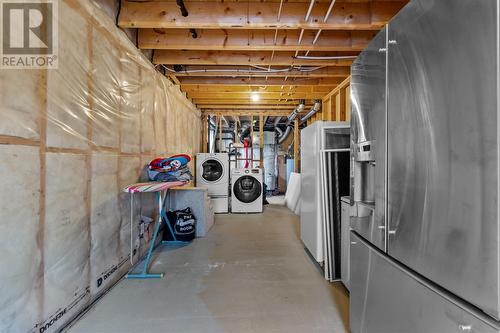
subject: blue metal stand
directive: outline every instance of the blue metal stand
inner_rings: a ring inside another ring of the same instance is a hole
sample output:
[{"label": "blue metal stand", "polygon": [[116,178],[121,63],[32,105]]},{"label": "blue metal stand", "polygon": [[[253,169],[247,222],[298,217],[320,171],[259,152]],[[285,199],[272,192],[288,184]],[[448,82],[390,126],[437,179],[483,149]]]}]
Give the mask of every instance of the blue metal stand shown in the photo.
[{"label": "blue metal stand", "polygon": [[147,272],[148,268],[155,245],[162,221],[164,219],[172,235],[173,235],[174,241],[178,242],[176,239],[167,217],[166,212],[165,202],[166,202],[167,193],[166,191],[165,196],[162,200],[161,192],[155,192],[159,207],[159,219],[156,225],[146,258],[144,264],[143,268],[141,273],[131,273],[126,275],[126,279],[143,279],[162,278],[164,275],[164,273],[159,273],[155,274]]}]

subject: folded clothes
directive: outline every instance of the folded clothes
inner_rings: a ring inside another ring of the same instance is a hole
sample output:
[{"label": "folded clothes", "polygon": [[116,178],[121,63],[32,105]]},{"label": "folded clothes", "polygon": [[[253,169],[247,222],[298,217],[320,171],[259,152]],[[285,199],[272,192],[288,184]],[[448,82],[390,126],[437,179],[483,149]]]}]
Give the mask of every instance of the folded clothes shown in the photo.
[{"label": "folded clothes", "polygon": [[151,181],[156,181],[166,182],[183,181],[190,181],[193,177],[189,168],[187,165],[182,165],[177,169],[170,171],[148,170],[148,175]]}]

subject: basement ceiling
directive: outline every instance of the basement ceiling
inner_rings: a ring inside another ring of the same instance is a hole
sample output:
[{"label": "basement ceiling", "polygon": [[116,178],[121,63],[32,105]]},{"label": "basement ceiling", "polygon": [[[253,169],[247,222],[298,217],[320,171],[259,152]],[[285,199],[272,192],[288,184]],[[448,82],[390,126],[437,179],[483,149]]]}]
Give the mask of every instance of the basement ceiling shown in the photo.
[{"label": "basement ceiling", "polygon": [[138,48],[153,50],[153,63],[162,67],[165,72],[203,112],[208,114],[277,116],[289,113],[301,99],[305,99],[307,106],[320,99],[348,77],[352,61],[380,30],[408,1],[392,0],[355,0],[319,1],[296,0],[246,1],[184,1],[184,17],[177,1],[158,1],[122,0],[118,23],[121,28],[138,28]]}]

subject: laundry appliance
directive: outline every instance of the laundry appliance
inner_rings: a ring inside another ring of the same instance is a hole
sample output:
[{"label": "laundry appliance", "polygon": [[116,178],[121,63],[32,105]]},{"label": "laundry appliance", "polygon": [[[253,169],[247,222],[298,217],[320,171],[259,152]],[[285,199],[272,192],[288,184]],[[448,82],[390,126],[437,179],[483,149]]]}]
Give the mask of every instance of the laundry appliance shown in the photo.
[{"label": "laundry appliance", "polygon": [[211,199],[212,205],[215,213],[228,213],[229,209],[229,178],[230,174],[229,161],[229,155],[226,153],[200,153],[196,155],[196,185],[199,187],[204,187],[208,188],[208,193]]},{"label": "laundry appliance", "polygon": [[256,168],[240,168],[231,170],[231,185],[232,189],[231,206],[231,213],[261,213],[263,210],[263,193],[264,189],[263,182],[263,174],[262,169]]}]

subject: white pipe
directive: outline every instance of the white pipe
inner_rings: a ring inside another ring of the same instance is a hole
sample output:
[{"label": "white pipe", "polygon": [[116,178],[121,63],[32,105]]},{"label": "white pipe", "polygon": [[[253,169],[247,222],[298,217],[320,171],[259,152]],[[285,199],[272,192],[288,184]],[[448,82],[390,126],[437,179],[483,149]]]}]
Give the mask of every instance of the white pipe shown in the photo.
[{"label": "white pipe", "polygon": [[[335,3],[335,0],[331,0],[330,4],[324,17],[323,22],[326,23],[329,18],[330,15],[332,10]],[[313,40],[312,45],[315,45],[321,35],[322,29],[319,29],[316,34]],[[306,54],[306,57],[309,53],[309,50]]]},{"label": "white pipe", "polygon": [[278,14],[277,19],[278,23],[280,21],[281,13],[282,12],[283,0],[281,0],[280,3]]},{"label": "white pipe", "polygon": [[313,40],[312,45],[315,45],[317,41],[318,40],[320,35],[322,31],[322,29],[319,29],[316,34]]},{"label": "white pipe", "polygon": [[303,37],[304,31],[304,29],[301,29],[299,36],[298,43],[300,46]]},{"label": "white pipe", "polygon": [[305,17],[305,21],[307,22],[311,14],[315,1],[316,0],[311,0],[308,10]]},{"label": "white pipe", "polygon": [[329,8],[328,6],[327,12],[323,20],[323,22],[326,22],[328,19],[330,15],[332,10],[335,3],[335,0],[332,0],[330,3]]},{"label": "white pipe", "polygon": [[[165,66],[165,67],[169,72],[176,73],[193,74],[197,73],[220,72],[224,72],[233,73],[231,72],[250,74],[258,74],[275,73],[292,72],[295,68],[275,69],[265,68],[253,65],[251,66],[261,70],[238,69],[239,68],[231,69],[206,69],[184,70],[178,72],[172,69]],[[303,70],[301,69],[298,71],[312,71],[322,68],[320,67],[315,67],[311,68],[307,68]]]},{"label": "white pipe", "polygon": [[354,59],[358,57],[356,56],[300,56],[298,55],[294,57],[295,59],[308,60],[335,60]]}]

